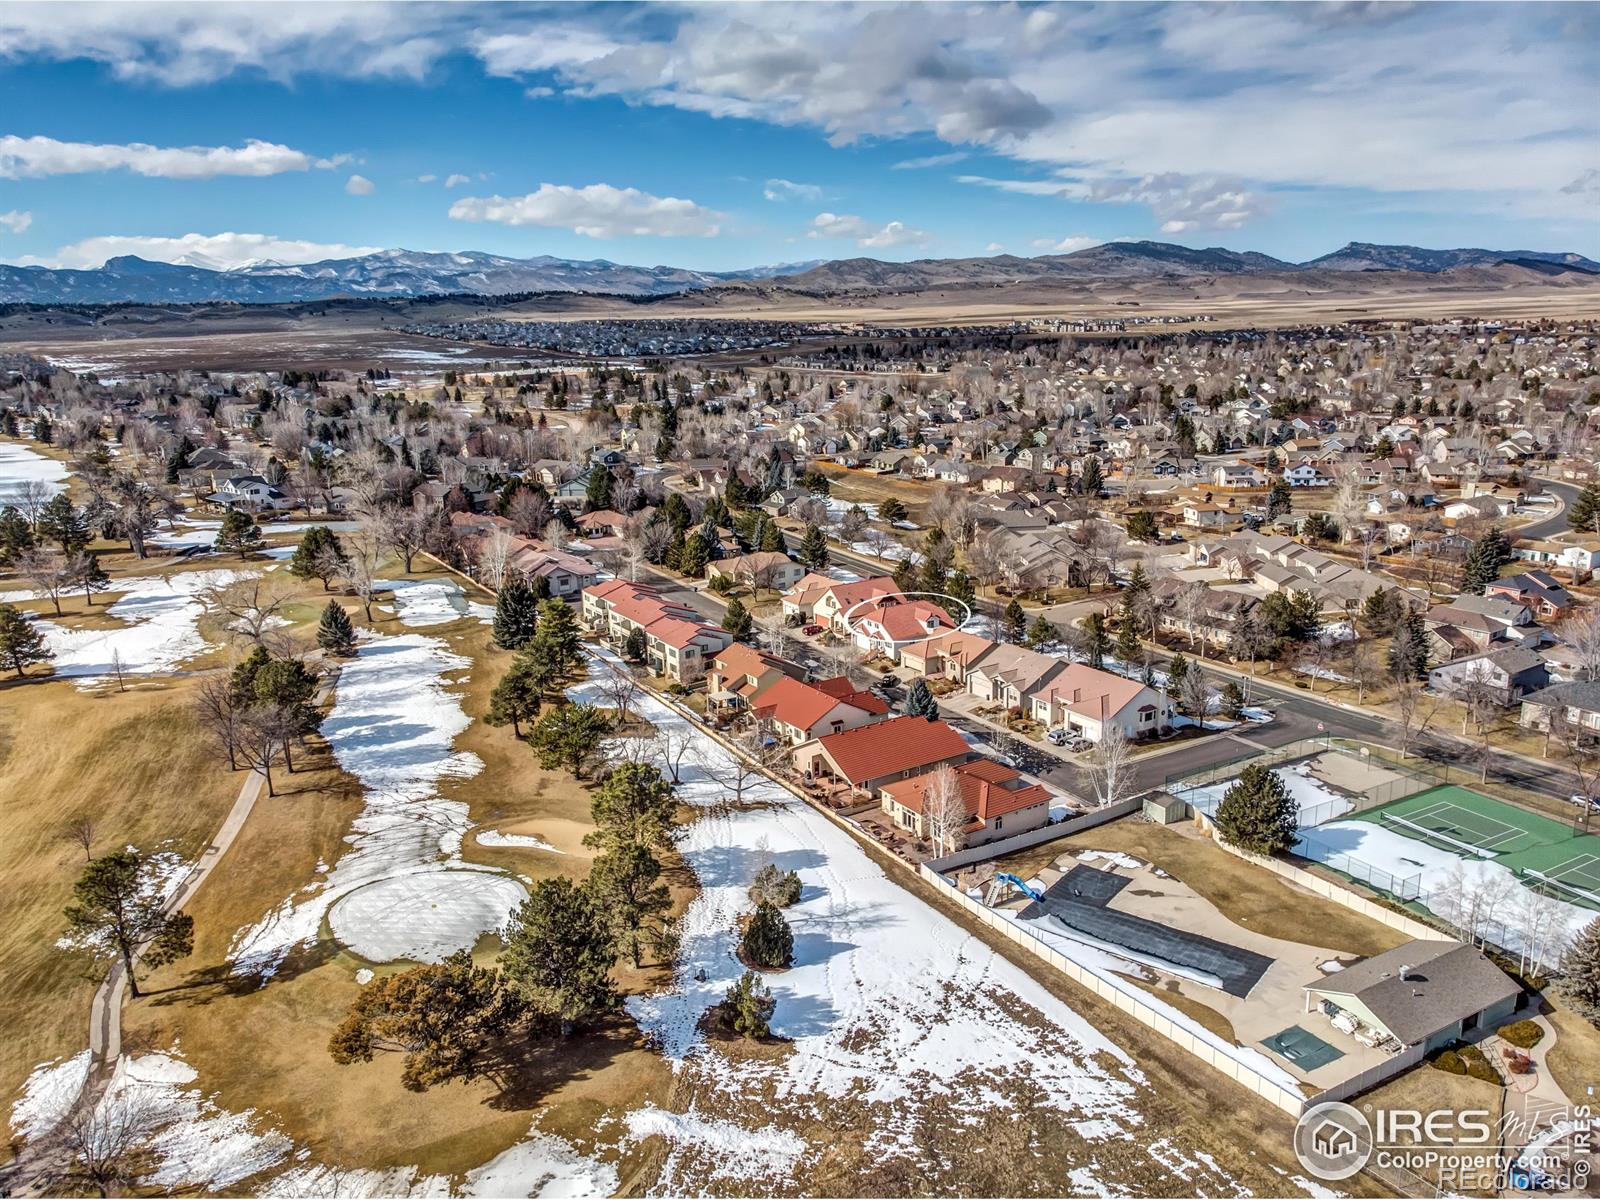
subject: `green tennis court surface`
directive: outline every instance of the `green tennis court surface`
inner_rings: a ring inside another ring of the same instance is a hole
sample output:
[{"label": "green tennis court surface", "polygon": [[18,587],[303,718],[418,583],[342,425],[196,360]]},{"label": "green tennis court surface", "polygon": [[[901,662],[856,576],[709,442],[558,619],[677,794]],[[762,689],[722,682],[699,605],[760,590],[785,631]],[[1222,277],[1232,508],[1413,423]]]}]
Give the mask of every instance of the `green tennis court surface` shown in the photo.
[{"label": "green tennis court surface", "polygon": [[[1353,819],[1369,821],[1398,834],[1470,859],[1491,860],[1512,870],[1526,883],[1565,900],[1600,910],[1600,834],[1582,832],[1571,824],[1525,810],[1459,786],[1441,786],[1383,806],[1352,815]],[[1600,831],[1600,817],[1595,818],[1596,829]]]}]

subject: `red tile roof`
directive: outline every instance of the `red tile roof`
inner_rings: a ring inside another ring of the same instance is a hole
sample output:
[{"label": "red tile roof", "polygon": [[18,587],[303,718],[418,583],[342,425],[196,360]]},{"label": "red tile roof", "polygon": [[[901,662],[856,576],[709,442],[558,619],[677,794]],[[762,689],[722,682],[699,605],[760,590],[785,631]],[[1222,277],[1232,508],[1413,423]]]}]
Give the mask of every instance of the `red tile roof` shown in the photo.
[{"label": "red tile roof", "polygon": [[930,601],[901,599],[898,594],[875,604],[869,604],[855,610],[851,617],[856,623],[870,621],[882,627],[888,637],[897,642],[915,638],[926,638],[930,635],[929,622],[937,629],[954,630],[955,623],[944,609]]},{"label": "red tile roof", "polygon": [[958,757],[968,753],[968,745],[958,732],[942,721],[908,715],[823,737],[817,741],[843,777],[855,784]]},{"label": "red tile roof", "polygon": [[[1050,802],[1050,793],[1038,783],[1027,783],[1015,769],[991,759],[981,758],[953,767],[968,814],[976,821],[986,823],[992,819]],[[882,789],[904,807],[918,814],[924,812],[925,796],[935,777],[935,770],[887,785]]]},{"label": "red tile roof", "polygon": [[887,702],[873,692],[865,690],[857,690],[847,676],[838,676],[830,679],[817,681],[812,684],[816,689],[866,711],[879,715],[885,714],[890,710]]}]

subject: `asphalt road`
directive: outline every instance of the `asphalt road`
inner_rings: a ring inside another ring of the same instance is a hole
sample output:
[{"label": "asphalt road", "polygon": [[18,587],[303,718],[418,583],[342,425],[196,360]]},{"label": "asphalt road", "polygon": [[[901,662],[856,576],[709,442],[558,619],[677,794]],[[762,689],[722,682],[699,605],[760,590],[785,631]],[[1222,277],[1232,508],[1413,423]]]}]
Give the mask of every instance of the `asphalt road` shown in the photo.
[{"label": "asphalt road", "polygon": [[1546,490],[1556,495],[1564,503],[1560,512],[1548,518],[1520,527],[1516,532],[1522,536],[1533,538],[1548,538],[1567,531],[1571,528],[1568,514],[1581,489],[1571,484],[1552,480],[1541,477],[1540,481]]}]

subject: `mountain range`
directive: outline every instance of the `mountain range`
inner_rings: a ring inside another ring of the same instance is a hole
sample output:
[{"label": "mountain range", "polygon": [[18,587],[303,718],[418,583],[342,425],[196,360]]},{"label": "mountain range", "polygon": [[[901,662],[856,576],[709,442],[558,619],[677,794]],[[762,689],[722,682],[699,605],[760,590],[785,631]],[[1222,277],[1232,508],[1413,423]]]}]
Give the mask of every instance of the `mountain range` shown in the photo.
[{"label": "mountain range", "polygon": [[1200,249],[1150,241],[1112,242],[1061,255],[916,260],[902,263],[862,258],[771,265],[730,272],[708,272],[664,266],[640,267],[600,260],[582,261],[543,256],[521,259],[476,252],[442,253],[387,250],[364,256],[294,265],[263,261],[225,270],[204,260],[169,263],[122,255],[92,270],[0,265],[0,303],[70,304],[235,302],[249,304],[290,303],[348,297],[389,297],[556,292],[657,296],[722,287],[776,286],[811,293],[917,291],[933,288],[994,286],[1007,283],[1329,272],[1411,272],[1429,274],[1508,263],[1545,273],[1600,274],[1600,264],[1577,253],[1465,248],[1439,250],[1355,242],[1303,264],[1219,247]]}]

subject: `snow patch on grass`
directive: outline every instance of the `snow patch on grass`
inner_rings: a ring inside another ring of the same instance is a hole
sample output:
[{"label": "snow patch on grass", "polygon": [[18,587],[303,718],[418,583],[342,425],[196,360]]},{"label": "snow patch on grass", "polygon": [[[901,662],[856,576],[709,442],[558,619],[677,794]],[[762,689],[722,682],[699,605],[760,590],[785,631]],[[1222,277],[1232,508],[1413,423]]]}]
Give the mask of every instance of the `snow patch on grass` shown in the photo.
[{"label": "snow patch on grass", "polygon": [[236,936],[229,955],[236,973],[270,978],[293,949],[315,944],[325,915],[339,939],[374,962],[403,958],[438,962],[457,949],[470,947],[483,932],[499,928],[526,893],[521,884],[497,869],[463,861],[459,850],[471,824],[467,804],[442,798],[438,790],[443,779],[474,777],[484,766],[476,755],[451,749],[456,738],[471,724],[457,696],[445,690],[446,674],[467,670],[473,664],[440,640],[419,634],[366,636],[340,673],[333,709],[321,728],[341,766],[363,783],[366,803],[346,839],[349,847],[324,877]]},{"label": "snow patch on grass", "polygon": [[88,1078],[90,1066],[90,1051],[86,1049],[75,1055],[36,1066],[24,1083],[21,1094],[12,1107],[10,1123],[15,1133],[26,1138],[36,1138],[52,1130],[67,1116]]},{"label": "snow patch on grass", "polygon": [[620,1186],[618,1174],[614,1167],[585,1156],[564,1139],[533,1129],[526,1138],[481,1166],[466,1173],[462,1195],[472,1197],[547,1197],[553,1200],[578,1200],[591,1197],[608,1197],[616,1194]]},{"label": "snow patch on grass", "polygon": [[562,853],[552,845],[543,839],[533,835],[503,833],[493,829],[481,829],[474,836],[479,845],[489,847],[538,849],[554,853]]},{"label": "snow patch on grass", "polygon": [[104,611],[127,626],[109,629],[70,629],[44,618],[35,622],[56,656],[54,664],[56,675],[82,679],[89,685],[113,673],[113,656],[119,656],[125,674],[155,674],[171,672],[182,663],[209,650],[209,645],[199,632],[197,623],[206,610],[200,593],[250,576],[253,572],[218,569],[117,580],[113,587],[122,595]]},{"label": "snow patch on grass", "polygon": [[0,507],[17,504],[24,484],[31,482],[44,483],[52,496],[64,491],[69,472],[66,465],[16,442],[0,442]]},{"label": "snow patch on grass", "polygon": [[782,1179],[791,1175],[797,1162],[809,1147],[795,1132],[778,1129],[747,1130],[729,1121],[701,1117],[693,1110],[685,1114],[671,1113],[652,1105],[627,1114],[628,1137],[635,1142],[659,1135],[671,1148],[656,1184],[657,1190],[671,1193],[680,1190],[675,1186],[679,1156],[685,1149],[712,1156],[719,1161],[708,1176],[713,1179]]}]

